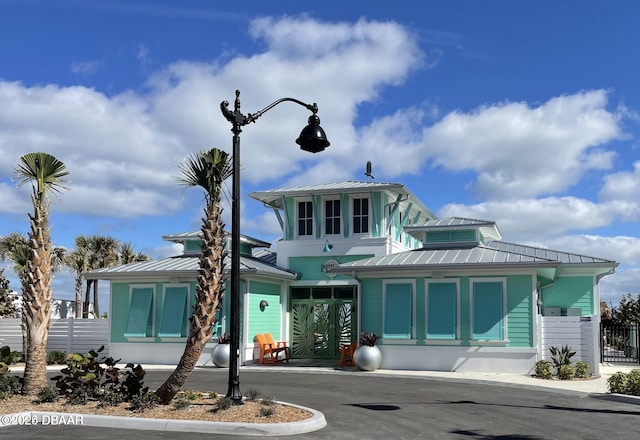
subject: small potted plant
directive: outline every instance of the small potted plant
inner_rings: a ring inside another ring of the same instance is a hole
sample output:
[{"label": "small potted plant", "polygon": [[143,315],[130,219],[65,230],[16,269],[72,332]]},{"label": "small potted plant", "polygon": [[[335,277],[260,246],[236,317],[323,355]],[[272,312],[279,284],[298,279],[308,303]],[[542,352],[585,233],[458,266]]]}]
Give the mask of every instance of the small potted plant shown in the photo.
[{"label": "small potted plant", "polygon": [[382,359],[382,353],[376,344],[379,337],[374,333],[364,332],[360,334],[359,342],[359,346],[354,353],[354,362],[359,369],[366,371],[374,371],[379,367]]},{"label": "small potted plant", "polygon": [[213,348],[211,354],[211,359],[214,364],[218,367],[223,368],[228,368],[230,363],[230,336],[226,333],[217,338],[217,344]]}]

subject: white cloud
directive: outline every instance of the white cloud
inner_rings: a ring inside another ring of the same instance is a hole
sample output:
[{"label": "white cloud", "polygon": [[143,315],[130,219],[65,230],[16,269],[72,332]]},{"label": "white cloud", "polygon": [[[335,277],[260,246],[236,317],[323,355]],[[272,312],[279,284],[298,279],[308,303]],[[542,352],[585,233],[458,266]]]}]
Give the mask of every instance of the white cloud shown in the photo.
[{"label": "white cloud", "polygon": [[471,184],[471,189],[483,198],[492,199],[502,199],[530,197],[561,192],[576,184],[585,172],[592,170],[605,170],[611,168],[614,152],[606,150],[602,147],[607,142],[624,137],[621,125],[622,114],[606,109],[608,94],[603,90],[595,90],[552,98],[541,106],[533,107],[525,103],[508,102],[484,106],[469,113],[454,111],[428,129],[424,130],[425,154],[430,156],[435,164],[450,170],[475,170],[478,174],[477,180]]},{"label": "white cloud", "polygon": [[640,188],[640,161],[633,163],[633,171],[622,171],[605,176],[604,181],[604,185],[599,195],[604,200],[621,200],[640,205],[640,191],[637,190]]},{"label": "white cloud", "polygon": [[505,201],[491,201],[474,205],[448,204],[440,209],[439,216],[445,217],[449,216],[466,217],[496,221],[506,241],[513,241],[510,236],[517,236],[526,239],[555,236],[575,230],[588,230],[610,224],[620,213],[619,204],[599,204],[583,199],[568,197],[551,197],[539,199],[525,199]]}]

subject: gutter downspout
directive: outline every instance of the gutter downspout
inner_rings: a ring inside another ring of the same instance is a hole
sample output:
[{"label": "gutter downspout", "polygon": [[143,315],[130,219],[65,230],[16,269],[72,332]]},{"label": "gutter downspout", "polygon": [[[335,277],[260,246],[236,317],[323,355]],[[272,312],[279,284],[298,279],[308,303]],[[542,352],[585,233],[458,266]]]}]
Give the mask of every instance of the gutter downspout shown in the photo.
[{"label": "gutter downspout", "polygon": [[358,284],[357,293],[357,311],[356,315],[357,319],[357,330],[356,341],[358,341],[361,333],[361,308],[362,298],[361,300],[362,280],[358,276],[356,271],[352,271],[351,276],[356,280]]}]

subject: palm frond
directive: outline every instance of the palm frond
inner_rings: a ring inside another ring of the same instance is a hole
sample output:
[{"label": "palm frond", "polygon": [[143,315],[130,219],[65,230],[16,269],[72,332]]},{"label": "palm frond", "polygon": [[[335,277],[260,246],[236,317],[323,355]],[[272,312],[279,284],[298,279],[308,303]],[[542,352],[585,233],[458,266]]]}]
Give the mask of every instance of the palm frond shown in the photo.
[{"label": "palm frond", "polygon": [[222,150],[213,147],[213,149],[189,155],[178,165],[180,175],[176,178],[179,184],[186,187],[193,187],[198,186],[204,189],[207,202],[213,198],[217,198],[220,193],[223,182],[232,175],[232,163],[229,154]]},{"label": "palm frond", "polygon": [[20,159],[21,163],[15,169],[19,187],[27,183],[33,182],[38,194],[42,194],[48,190],[59,192],[63,189],[69,189],[64,185],[70,181],[63,178],[70,173],[66,170],[65,164],[50,154],[42,152],[34,152],[23,155]]}]

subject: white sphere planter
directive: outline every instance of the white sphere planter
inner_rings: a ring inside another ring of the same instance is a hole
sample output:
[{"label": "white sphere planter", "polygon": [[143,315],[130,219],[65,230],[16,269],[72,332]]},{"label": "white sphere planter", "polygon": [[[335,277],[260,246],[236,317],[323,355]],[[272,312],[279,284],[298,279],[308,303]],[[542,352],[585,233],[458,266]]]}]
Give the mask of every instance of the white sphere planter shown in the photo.
[{"label": "white sphere planter", "polygon": [[214,346],[211,352],[211,359],[214,364],[218,367],[223,368],[228,368],[230,363],[230,344],[223,344],[219,343]]},{"label": "white sphere planter", "polygon": [[377,369],[380,365],[382,358],[382,354],[380,350],[377,346],[368,346],[362,345],[358,347],[354,353],[354,362],[359,369],[366,371],[373,371]]}]

